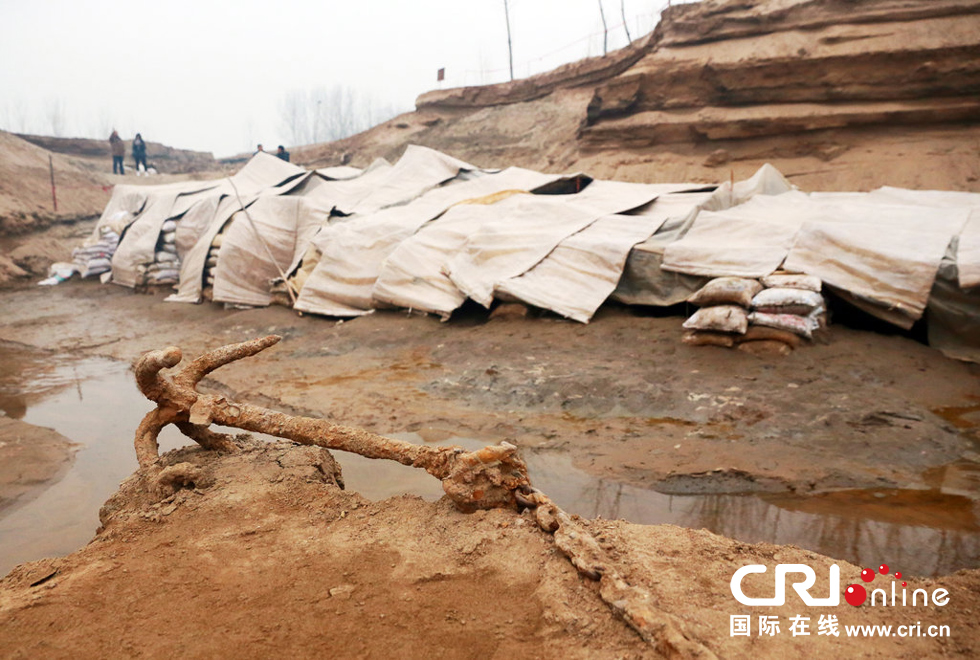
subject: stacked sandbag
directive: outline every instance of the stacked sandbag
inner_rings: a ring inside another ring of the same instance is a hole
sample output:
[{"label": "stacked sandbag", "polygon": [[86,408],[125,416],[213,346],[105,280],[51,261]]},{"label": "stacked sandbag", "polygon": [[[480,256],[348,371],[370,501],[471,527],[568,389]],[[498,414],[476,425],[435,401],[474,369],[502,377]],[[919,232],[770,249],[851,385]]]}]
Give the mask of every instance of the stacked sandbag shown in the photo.
[{"label": "stacked sandbag", "polygon": [[813,332],[826,325],[826,303],[821,293],[822,283],[819,278],[802,274],[777,272],[761,279],[763,288],[751,300],[751,311],[748,316],[749,327],[739,343],[739,349],[755,354],[787,354],[812,338]]},{"label": "stacked sandbag", "polygon": [[111,270],[111,260],[119,242],[120,236],[108,226],[104,226],[99,229],[99,240],[95,244],[73,249],[72,254],[72,261],[80,275],[84,278],[105,273]]},{"label": "stacked sandbag", "polygon": [[813,332],[826,325],[825,301],[821,293],[822,283],[819,278],[802,274],[778,272],[758,280],[738,277],[722,277],[711,280],[688,300],[701,308],[683,324],[688,331],[682,340],[686,343],[700,346],[707,345],[731,347],[756,355],[788,354],[812,338]]},{"label": "stacked sandbag", "polygon": [[683,342],[693,345],[709,345],[729,347],[736,345],[749,328],[749,311],[754,297],[764,288],[757,280],[737,277],[721,277],[711,280],[689,298],[688,302],[701,307],[698,311],[684,322],[683,327],[689,331],[684,337]]},{"label": "stacked sandbag", "polygon": [[176,241],[177,221],[169,219],[162,224],[160,235],[157,242],[153,262],[137,269],[143,277],[144,283],[148,285],[156,285],[175,284],[179,281],[180,261],[177,250]]},{"label": "stacked sandbag", "polygon": [[209,248],[205,263],[204,274],[204,282],[203,297],[207,300],[212,300],[213,294],[213,288],[215,281],[218,264],[218,257],[223,238],[223,233],[218,233],[213,240]]}]

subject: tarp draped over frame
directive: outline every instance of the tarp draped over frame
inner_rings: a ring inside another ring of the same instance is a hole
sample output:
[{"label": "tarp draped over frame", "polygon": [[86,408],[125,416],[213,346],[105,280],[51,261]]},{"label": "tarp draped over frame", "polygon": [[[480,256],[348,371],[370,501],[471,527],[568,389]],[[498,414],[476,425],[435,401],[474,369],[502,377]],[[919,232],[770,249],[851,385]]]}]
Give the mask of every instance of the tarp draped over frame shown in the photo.
[{"label": "tarp draped over frame", "polygon": [[648,204],[660,194],[684,188],[683,184],[669,187],[608,181],[593,181],[582,192],[566,195],[513,196],[490,207],[498,213],[496,219],[480,226],[449,264],[449,275],[455,285],[470,298],[489,308],[496,287],[509,279],[519,277],[545,259],[563,240],[587,227],[602,217],[632,210]]},{"label": "tarp draped over frame", "polygon": [[831,193],[809,195],[795,191],[777,195],[760,195],[728,210],[701,213],[685,236],[665,249],[663,269],[689,275],[762,277],[780,268],[809,274],[869,305],[863,306],[869,312],[906,328],[923,315],[936,273],[948,245],[963,232],[972,213],[968,207],[951,205],[943,207],[904,203],[885,194]]},{"label": "tarp draped over frame", "polygon": [[226,194],[233,195],[235,188],[242,197],[253,197],[263,191],[286,185],[291,181],[308,173],[303,169],[268,154],[259,154],[247,163],[238,173],[225,180],[199,182],[184,182],[159,186],[148,186],[146,204],[124,233],[112,260],[112,282],[131,287],[139,283],[138,268],[154,261],[154,256],[163,224],[169,219],[179,218],[207,196]]},{"label": "tarp draped over frame", "polygon": [[220,268],[216,269],[213,290],[213,300],[237,305],[266,306],[271,302],[270,282],[283,274],[297,255],[306,245],[319,228],[320,220],[300,196],[261,197],[248,207],[248,212],[238,211],[225,231],[218,253]]},{"label": "tarp draped over frame", "polygon": [[518,300],[585,323],[608,297],[631,304],[670,305],[683,301],[709,276],[761,277],[781,268],[818,276],[832,293],[889,322],[907,329],[928,310],[930,343],[955,358],[980,361],[980,194],[883,188],[867,193],[802,193],[769,165],[747,180],[707,187],[694,184],[646,185],[534,172],[517,168],[488,172],[430,149],[412,146],[394,165],[380,159],[364,170],[342,166],[310,172],[263,153],[256,156],[238,174],[222,180],[149,186],[117,186],[89,242],[98,241],[104,227],[123,234],[113,259],[112,282],[138,285],[145,266],[153,261],[164,222],[176,220],[176,248],[182,262],[178,292],[167,300],[198,302],[203,294],[205,264],[218,245],[212,295],[214,301],[253,306],[270,304],[270,281],[286,273],[294,291],[299,289],[296,310],[332,316],[358,316],[381,306],[407,307],[449,317],[468,297],[489,308],[495,299]]},{"label": "tarp draped over frame", "polygon": [[319,262],[303,286],[295,306],[300,311],[337,316],[355,316],[367,313],[374,308],[374,293],[375,285],[384,268],[385,261],[401,243],[416,233],[423,226],[443,214],[454,205],[464,201],[514,189],[532,189],[561,177],[557,175],[546,175],[518,168],[510,168],[498,173],[487,173],[466,181],[450,183],[431,191],[404,205],[392,207],[364,216],[358,216],[324,227],[313,240],[313,245],[321,254]]}]

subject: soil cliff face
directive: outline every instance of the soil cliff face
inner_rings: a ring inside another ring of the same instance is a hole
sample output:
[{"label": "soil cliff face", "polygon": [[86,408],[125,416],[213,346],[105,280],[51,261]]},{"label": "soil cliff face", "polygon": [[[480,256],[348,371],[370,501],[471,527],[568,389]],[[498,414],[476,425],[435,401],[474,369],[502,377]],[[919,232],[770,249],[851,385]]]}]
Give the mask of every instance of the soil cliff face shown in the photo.
[{"label": "soil cliff face", "polygon": [[769,161],[806,189],[866,189],[886,184],[916,188],[980,189],[980,166],[975,156],[980,140],[980,0],[707,0],[667,9],[655,33],[608,57],[583,60],[529,79],[493,86],[430,92],[419,97],[416,111],[354,138],[301,151],[301,157],[323,164],[342,158],[395,157],[407,142],[423,143],[484,166],[520,165],[543,170],[581,169],[602,177],[641,181],[717,180],[747,174]]}]

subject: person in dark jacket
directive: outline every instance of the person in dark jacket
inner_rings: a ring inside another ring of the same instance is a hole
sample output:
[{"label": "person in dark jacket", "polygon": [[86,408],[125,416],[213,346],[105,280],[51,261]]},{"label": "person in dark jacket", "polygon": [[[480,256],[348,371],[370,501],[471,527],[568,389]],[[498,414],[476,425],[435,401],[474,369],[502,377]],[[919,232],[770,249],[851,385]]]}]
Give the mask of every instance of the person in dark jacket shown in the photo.
[{"label": "person in dark jacket", "polygon": [[281,159],[287,162],[290,162],[290,156],[289,152],[285,150],[283,145],[279,145],[277,151],[276,156]]},{"label": "person in dark jacket", "polygon": [[113,161],[113,173],[124,174],[123,158],[125,153],[125,146],[117,131],[113,130],[109,139]]},{"label": "person in dark jacket", "polygon": [[147,169],[146,156],[146,145],[140,133],[137,133],[132,144],[132,154],[134,161],[134,165],[139,175],[140,170],[140,164],[142,164],[144,173]]}]

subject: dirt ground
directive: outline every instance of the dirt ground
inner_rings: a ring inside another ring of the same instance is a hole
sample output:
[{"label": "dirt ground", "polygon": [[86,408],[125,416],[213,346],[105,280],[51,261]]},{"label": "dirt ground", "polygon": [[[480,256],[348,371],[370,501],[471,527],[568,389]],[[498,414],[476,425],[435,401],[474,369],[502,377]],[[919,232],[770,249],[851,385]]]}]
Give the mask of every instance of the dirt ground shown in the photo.
[{"label": "dirt ground", "polygon": [[[104,529],[91,544],[68,557],[24,564],[0,582],[0,642],[8,657],[155,657],[180,653],[196,657],[322,656],[326,647],[342,657],[501,657],[518,653],[531,657],[750,657],[900,657],[980,654],[980,570],[908,582],[910,588],[949,589],[950,605],[896,611],[842,604],[830,610],[789,601],[783,607],[747,608],[735,602],[728,587],[732,573],[745,564],[805,563],[816,569],[819,589],[831,559],[795,547],[740,543],[708,532],[601,520],[583,522],[623,577],[648,591],[661,633],[645,642],[600,597],[598,584],[578,575],[526,512],[459,513],[446,501],[432,504],[410,496],[372,503],[333,484],[332,460],[315,449],[250,446],[227,458],[189,449],[166,460],[196,462],[207,475],[171,496],[151,498],[138,475],[103,510]],[[381,312],[344,322],[296,314],[284,308],[237,310],[162,302],[165,292],[140,293],[92,282],[70,281],[52,288],[23,284],[0,290],[4,313],[0,341],[131,361],[148,350],[177,344],[188,357],[221,345],[275,333],[284,336],[280,345],[211,374],[205,387],[238,400],[387,434],[414,432],[430,443],[463,437],[512,442],[527,450],[562,452],[588,474],[671,493],[749,492],[827,494],[855,488],[929,489],[944,470],[978,461],[976,430],[980,411],[980,367],[953,361],[909,338],[834,325],[822,339],[783,358],[760,358],[727,349],[683,345],[680,316],[607,305],[588,326],[533,312],[493,315],[469,307],[448,323],[402,312]],[[909,619],[952,627],[950,638],[859,639],[816,635],[816,621],[829,610],[845,624],[903,624]],[[785,628],[775,638],[730,636],[730,615],[779,615]],[[788,616],[812,616],[812,636],[790,636]],[[843,585],[856,581],[861,568],[839,560]]]}]

